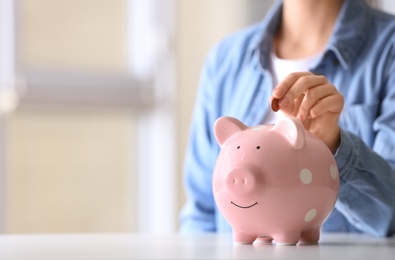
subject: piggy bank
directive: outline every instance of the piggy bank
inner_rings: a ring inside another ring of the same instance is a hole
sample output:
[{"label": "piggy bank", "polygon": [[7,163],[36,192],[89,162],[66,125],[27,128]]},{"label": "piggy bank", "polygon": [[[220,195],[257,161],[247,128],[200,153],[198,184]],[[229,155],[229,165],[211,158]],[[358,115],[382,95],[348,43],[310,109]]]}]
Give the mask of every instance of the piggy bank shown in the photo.
[{"label": "piggy bank", "polygon": [[339,187],[339,177],[337,165],[331,152],[321,140],[306,130],[301,122],[296,117],[286,117],[282,119],[275,125],[264,125],[249,127],[233,117],[221,117],[215,122],[214,133],[221,150],[217,159],[213,174],[213,195],[218,208],[233,229],[233,241],[237,243],[252,243],[256,241],[286,245],[293,245],[299,243],[317,243],[319,239],[321,226],[332,210],[337,199]]}]

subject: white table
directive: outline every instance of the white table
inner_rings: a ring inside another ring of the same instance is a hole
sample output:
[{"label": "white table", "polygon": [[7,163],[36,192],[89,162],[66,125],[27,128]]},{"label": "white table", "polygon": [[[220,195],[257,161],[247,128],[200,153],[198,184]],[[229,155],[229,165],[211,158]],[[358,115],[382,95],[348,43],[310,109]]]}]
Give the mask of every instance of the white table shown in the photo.
[{"label": "white table", "polygon": [[279,246],[273,245],[233,245],[230,235],[209,234],[199,235],[180,235],[176,234],[166,235],[132,234],[49,234],[47,235],[0,235],[0,260],[7,260],[52,260],[93,259],[97,260],[106,259],[116,260],[137,259],[332,259],[367,259],[371,260],[386,259],[395,259],[395,238],[375,238],[364,235],[334,234],[323,234],[318,245]]}]

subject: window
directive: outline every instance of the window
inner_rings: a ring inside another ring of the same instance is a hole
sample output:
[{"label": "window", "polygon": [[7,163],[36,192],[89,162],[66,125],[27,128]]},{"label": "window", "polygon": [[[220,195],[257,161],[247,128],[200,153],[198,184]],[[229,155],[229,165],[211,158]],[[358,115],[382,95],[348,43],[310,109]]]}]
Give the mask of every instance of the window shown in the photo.
[{"label": "window", "polygon": [[[69,231],[144,231],[169,231],[175,228],[176,201],[173,187],[175,182],[174,117],[172,102],[174,98],[174,53],[171,48],[173,0],[59,0],[55,1],[49,0],[5,0],[0,3],[0,62],[0,106],[5,111],[16,109],[1,120],[0,162],[3,167],[0,171],[0,211],[1,231],[20,232],[24,230],[15,230],[17,218],[11,214],[33,214],[34,227],[25,227],[28,232],[60,232],[56,225],[62,222],[61,212],[57,212],[61,219],[50,223],[54,226],[45,226],[45,211],[38,215],[37,211],[63,210],[55,201],[27,194],[28,189],[20,188],[36,186],[30,192],[37,195],[39,190],[62,194],[46,194],[61,201],[65,210],[73,193],[80,192],[80,203],[69,207],[69,211],[80,209],[87,215],[66,214],[68,218],[86,218],[80,223],[92,223],[89,227],[78,224],[71,225]],[[90,203],[97,199],[105,199],[103,188],[107,185],[117,191],[116,185],[121,185],[116,195],[108,193],[113,199],[95,207]],[[124,226],[106,225],[105,221],[109,222],[126,221]],[[89,219],[96,214],[105,218],[94,223]],[[53,157],[49,162],[39,158],[40,154]],[[120,220],[113,217],[121,214],[126,217]],[[16,184],[16,190],[6,185]],[[119,214],[104,214],[113,211]],[[37,205],[33,209],[27,205]]]}]

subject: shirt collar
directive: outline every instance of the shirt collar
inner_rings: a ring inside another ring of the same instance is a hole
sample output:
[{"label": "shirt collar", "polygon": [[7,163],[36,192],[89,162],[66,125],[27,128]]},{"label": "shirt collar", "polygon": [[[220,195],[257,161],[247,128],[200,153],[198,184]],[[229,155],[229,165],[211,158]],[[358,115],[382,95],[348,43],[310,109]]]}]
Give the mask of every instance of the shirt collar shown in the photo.
[{"label": "shirt collar", "polygon": [[335,26],[334,33],[328,43],[326,50],[334,53],[340,63],[344,68],[348,68],[350,63],[360,51],[364,44],[368,36],[369,27],[371,20],[371,13],[365,1],[357,0],[345,0]]},{"label": "shirt collar", "polygon": [[[359,52],[367,37],[368,28],[371,18],[369,8],[365,2],[360,0],[345,0],[339,14],[339,16],[335,25],[334,33],[330,39],[322,57],[325,58],[327,52],[332,52],[343,67],[347,69],[350,63]],[[252,39],[249,46],[250,56],[253,60],[255,57],[263,68],[268,68],[270,64],[270,59],[269,59],[272,47],[272,43],[274,35],[278,27],[282,13],[282,0],[277,0],[269,11],[262,22],[258,26],[257,32]]]},{"label": "shirt collar", "polygon": [[268,12],[262,22],[258,26],[257,32],[253,37],[250,43],[248,50],[249,50],[251,59],[255,59],[259,65],[264,68],[268,68],[270,63],[270,59],[263,57],[270,57],[273,39],[274,35],[277,30],[279,24],[282,11],[282,0],[277,0],[272,7]]}]

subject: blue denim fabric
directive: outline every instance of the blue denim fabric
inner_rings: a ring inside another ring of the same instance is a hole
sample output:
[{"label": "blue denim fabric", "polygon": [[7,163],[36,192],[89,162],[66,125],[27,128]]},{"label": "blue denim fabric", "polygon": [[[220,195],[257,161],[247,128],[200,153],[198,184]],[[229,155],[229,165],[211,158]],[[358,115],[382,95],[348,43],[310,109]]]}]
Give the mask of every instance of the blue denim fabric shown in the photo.
[{"label": "blue denim fabric", "polygon": [[[394,213],[395,209],[395,39],[395,17],[371,8],[360,0],[345,0],[338,18],[333,35],[327,45],[321,60],[311,71],[317,74],[325,75],[345,97],[345,105],[339,123],[341,127],[341,143],[335,155],[340,173],[340,188],[338,200],[333,211],[322,227],[324,232],[361,232],[377,236],[386,236],[393,235],[395,231]],[[235,117],[250,126],[260,124],[269,110],[269,100],[273,85],[270,70],[270,56],[272,40],[281,16],[281,0],[273,6],[262,22],[230,35],[214,47],[209,54],[202,71],[200,84],[191,125],[190,137],[184,164],[184,178],[187,197],[187,202],[180,215],[181,225],[180,232],[227,232],[232,230],[216,207],[212,192],[212,173],[219,149],[213,134],[213,124],[218,117],[226,115]]]}]

